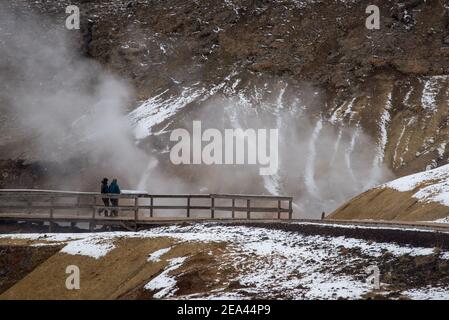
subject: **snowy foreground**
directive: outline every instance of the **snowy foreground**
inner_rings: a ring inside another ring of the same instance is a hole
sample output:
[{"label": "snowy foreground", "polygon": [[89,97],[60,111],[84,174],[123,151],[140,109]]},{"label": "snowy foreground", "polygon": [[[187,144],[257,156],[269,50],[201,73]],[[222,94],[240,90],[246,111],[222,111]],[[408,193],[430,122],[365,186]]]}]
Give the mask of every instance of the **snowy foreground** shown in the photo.
[{"label": "snowy foreground", "polygon": [[[300,233],[246,226],[226,226],[215,224],[192,224],[194,225],[160,227],[140,232],[120,232],[69,234],[25,234],[1,235],[0,240],[31,240],[33,246],[43,246],[56,243],[64,244],[61,253],[85,256],[95,259],[102,259],[115,249],[117,239],[136,238],[147,239],[165,237],[172,238],[176,243],[195,242],[226,243],[226,250],[220,258],[220,263],[216,272],[218,277],[222,270],[236,270],[228,282],[237,282],[241,285],[233,289],[217,290],[181,296],[177,292],[177,271],[189,257],[183,256],[169,259],[162,272],[148,281],[144,288],[156,298],[244,299],[252,298],[323,299],[360,299],[373,292],[380,294],[389,290],[389,284],[381,283],[381,290],[375,290],[372,284],[367,283],[368,274],[365,267],[376,266],[387,254],[390,260],[405,256],[409,257],[430,256],[434,254],[434,248],[420,248],[404,246],[388,243],[379,243],[343,237],[317,236],[307,236]],[[426,286],[403,288],[396,293],[402,298],[421,299],[449,299],[449,288],[444,283],[439,286]],[[148,254],[147,263],[156,263],[172,250],[171,246]],[[449,252],[439,252],[439,259],[449,260]]]}]

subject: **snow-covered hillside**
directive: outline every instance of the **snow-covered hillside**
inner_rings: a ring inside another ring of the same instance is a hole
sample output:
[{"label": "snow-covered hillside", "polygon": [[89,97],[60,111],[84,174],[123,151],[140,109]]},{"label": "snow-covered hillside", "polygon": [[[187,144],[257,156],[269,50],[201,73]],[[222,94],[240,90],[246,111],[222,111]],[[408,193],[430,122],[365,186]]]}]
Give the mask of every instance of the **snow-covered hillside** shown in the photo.
[{"label": "snow-covered hillside", "polygon": [[358,196],[348,202],[334,212],[330,218],[345,219],[370,219],[401,220],[432,221],[440,223],[445,223],[449,217],[449,165],[445,165],[434,169],[425,171],[403,177],[381,185]]},{"label": "snow-covered hillside", "polygon": [[449,164],[435,169],[426,171],[403,177],[382,185],[381,188],[390,188],[402,192],[413,192],[412,197],[423,203],[436,202],[449,207]]},{"label": "snow-covered hillside", "polygon": [[[126,283],[136,283],[136,288],[129,287],[130,292],[140,292],[139,297],[166,299],[189,298],[212,299],[220,298],[247,299],[261,298],[308,299],[359,299],[378,295],[392,298],[449,299],[447,283],[440,278],[439,286],[430,281],[424,286],[409,280],[402,282],[393,266],[401,262],[401,272],[417,272],[413,266],[415,259],[423,265],[448,262],[449,252],[443,251],[436,254],[433,249],[361,240],[342,236],[306,235],[301,233],[255,227],[211,225],[197,225],[160,227],[137,233],[117,232],[90,234],[34,234],[0,235],[0,244],[20,244],[25,242],[32,246],[62,245],[62,250],[3,294],[0,298],[24,297],[33,298],[33,291],[23,289],[30,285],[46,288],[39,293],[39,298],[53,298],[60,294],[60,298],[76,297],[80,298],[105,297],[114,298],[120,291],[123,297],[131,293],[115,288],[116,284],[121,285],[122,278],[127,278]],[[76,292],[60,289],[56,272],[50,271],[64,263],[71,264],[76,262],[83,271],[83,287]],[[368,274],[366,268],[370,266],[378,266],[382,272],[380,290],[375,289],[367,280]],[[134,263],[125,270],[123,260],[130,260]],[[99,266],[112,265],[111,271]],[[46,286],[38,285],[45,280]],[[120,258],[122,262],[112,263]],[[307,228],[308,223],[301,226]]]}]

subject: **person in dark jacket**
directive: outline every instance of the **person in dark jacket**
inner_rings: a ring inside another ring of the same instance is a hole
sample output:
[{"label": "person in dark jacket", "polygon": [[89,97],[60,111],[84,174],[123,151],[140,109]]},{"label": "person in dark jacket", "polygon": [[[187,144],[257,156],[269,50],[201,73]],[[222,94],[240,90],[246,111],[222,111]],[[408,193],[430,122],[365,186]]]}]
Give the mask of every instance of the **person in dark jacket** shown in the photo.
[{"label": "person in dark jacket", "polygon": [[[109,193],[108,179],[106,178],[104,178],[101,182],[101,194],[105,194]],[[109,207],[110,205],[110,203],[109,198],[102,198],[102,202],[103,201],[105,207]],[[103,211],[105,217],[108,217],[109,213],[108,209],[104,208],[100,209],[99,210],[100,215]]]},{"label": "person in dark jacket", "polygon": [[[108,190],[110,194],[120,194],[121,192],[120,188],[117,182],[117,179],[113,179],[113,180],[109,186],[109,188]],[[113,207],[118,207],[119,203],[119,199],[117,198],[111,198],[110,200]],[[112,212],[112,216],[118,216],[118,211],[117,209],[113,209]]]}]

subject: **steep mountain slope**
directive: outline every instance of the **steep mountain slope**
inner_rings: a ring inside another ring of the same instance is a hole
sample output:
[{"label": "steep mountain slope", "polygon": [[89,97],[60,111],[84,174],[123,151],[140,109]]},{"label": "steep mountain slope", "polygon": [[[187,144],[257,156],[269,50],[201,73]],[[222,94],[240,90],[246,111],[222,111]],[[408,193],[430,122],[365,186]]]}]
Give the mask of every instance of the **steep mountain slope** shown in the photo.
[{"label": "steep mountain slope", "polygon": [[403,177],[367,191],[351,200],[346,204],[339,208],[328,217],[331,219],[371,219],[388,220],[411,221],[421,220],[422,221],[437,221],[442,222],[446,221],[449,216],[449,164],[438,168]]},{"label": "steep mountain slope", "polygon": [[[298,0],[276,1],[214,0],[203,3],[177,0],[161,1],[66,1],[37,1],[20,0],[8,2],[7,7],[24,18],[32,12],[49,18],[63,29],[67,4],[79,4],[82,14],[81,32],[66,32],[66,36],[75,43],[78,51],[100,63],[102,67],[127,80],[135,91],[134,100],[128,105],[129,117],[139,148],[151,155],[151,159],[139,158],[139,167],[148,168],[141,179],[119,166],[113,172],[129,186],[161,191],[287,193],[295,196],[297,216],[318,217],[322,211],[330,212],[353,195],[389,179],[446,164],[449,157],[446,143],[449,134],[448,113],[449,90],[448,86],[449,60],[448,5],[442,0],[377,1],[381,11],[381,30],[366,30],[365,25],[367,0],[348,0],[326,1]],[[205,128],[281,128],[280,169],[275,176],[259,177],[255,168],[176,167],[169,163],[170,131],[180,127],[189,128],[194,119],[203,121]],[[8,110],[0,118],[2,158],[56,161],[50,152],[41,152],[47,159],[36,159],[35,131],[17,132],[9,101],[0,96],[0,108]],[[95,161],[78,155],[64,173],[66,187],[89,188],[96,182],[91,170],[81,170],[82,177],[71,178],[71,171],[79,175],[79,166],[107,174],[107,168],[96,169]],[[16,186],[21,183],[14,175],[0,175],[0,186]],[[46,179],[42,184],[59,187],[58,179]]]}]

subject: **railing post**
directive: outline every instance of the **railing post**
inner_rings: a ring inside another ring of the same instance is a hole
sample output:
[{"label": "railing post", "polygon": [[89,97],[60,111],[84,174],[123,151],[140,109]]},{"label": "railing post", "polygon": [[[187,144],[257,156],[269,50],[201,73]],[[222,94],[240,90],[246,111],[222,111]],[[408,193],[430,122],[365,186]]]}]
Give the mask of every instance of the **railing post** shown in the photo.
[{"label": "railing post", "polygon": [[96,211],[97,198],[95,195],[93,198],[93,205],[92,220],[89,227],[90,231],[94,231],[95,227]]},{"label": "railing post", "polygon": [[138,196],[135,196],[134,211],[135,228],[137,232],[138,213],[138,209],[139,211],[138,204],[139,200]]},{"label": "railing post", "polygon": [[153,196],[150,196],[150,217],[153,217],[153,207],[154,203]]},{"label": "railing post", "polygon": [[281,200],[278,200],[278,218],[280,221],[281,217]]},{"label": "railing post", "polygon": [[250,219],[250,199],[247,199],[247,219]]},{"label": "railing post", "polygon": [[53,207],[54,205],[54,199],[52,196],[50,199],[50,207],[51,205],[50,213],[49,230],[49,232],[52,232],[53,231],[53,227],[54,211]]},{"label": "railing post", "polygon": [[191,198],[189,194],[187,197],[187,218],[190,218],[190,212]]},{"label": "railing post", "polygon": [[291,221],[292,217],[292,212],[293,214],[292,205],[292,200],[290,197],[289,202],[289,218]]},{"label": "railing post", "polygon": [[232,219],[236,218],[235,217],[235,198],[233,198],[232,201]]},{"label": "railing post", "polygon": [[77,209],[76,213],[78,217],[79,215],[79,213],[80,209],[79,211],[80,203],[80,198],[79,194],[76,198],[77,204]]},{"label": "railing post", "polygon": [[214,219],[215,215],[215,199],[212,195],[211,197],[211,218]]}]

